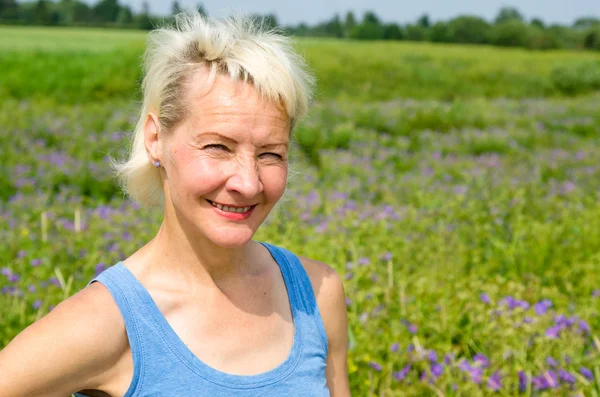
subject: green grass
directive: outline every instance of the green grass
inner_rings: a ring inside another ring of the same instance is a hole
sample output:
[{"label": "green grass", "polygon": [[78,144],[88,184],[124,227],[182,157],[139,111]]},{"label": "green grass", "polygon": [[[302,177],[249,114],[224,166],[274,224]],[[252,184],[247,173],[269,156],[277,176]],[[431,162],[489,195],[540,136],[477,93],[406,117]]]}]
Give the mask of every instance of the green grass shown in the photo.
[{"label": "green grass", "polygon": [[[592,80],[571,75],[556,78],[556,67],[590,68],[599,58],[589,53],[561,52],[540,53],[477,47],[400,43],[367,43],[303,40],[297,43],[319,76],[320,96],[308,119],[296,130],[288,192],[255,237],[331,264],[344,279],[351,332],[349,367],[353,396],[596,396],[600,394],[600,210],[597,202],[600,189],[600,95],[590,84],[569,95],[557,89],[556,79],[575,79],[576,84]],[[136,90],[142,46],[136,32],[112,32],[103,47],[85,48],[86,38],[103,36],[103,31],[30,29],[17,48],[0,50],[0,141],[4,150],[0,160],[0,293],[0,347],[64,299],[84,287],[97,272],[134,252],[156,233],[162,214],[140,209],[123,198],[111,177],[106,156],[124,157],[127,138],[137,118]],[[67,49],[54,50],[46,32],[73,38]],[[571,385],[563,372],[555,388],[537,386],[557,375],[560,368],[575,378]],[[489,383],[499,376],[501,389],[495,393]],[[546,299],[553,305],[541,314],[539,305]],[[519,392],[519,372],[529,379]]]},{"label": "green grass", "polygon": [[140,47],[144,45],[147,33],[143,31],[93,28],[72,28],[68,27],[56,28],[40,27],[0,26],[0,52],[7,52],[17,51],[22,52],[67,52],[72,51],[76,52],[97,53],[110,51],[120,48],[134,46]]},{"label": "green grass", "polygon": [[[453,100],[463,98],[509,97],[514,98],[573,95],[600,87],[600,78],[595,71],[600,63],[600,54],[561,51],[539,52],[502,48],[398,42],[357,42],[333,40],[297,39],[296,44],[299,51],[305,55],[319,82],[318,99],[357,102],[390,100],[400,98]],[[71,103],[117,97],[130,100],[136,92],[140,74],[140,61],[144,46],[145,32],[115,30],[5,27],[0,29],[0,37],[7,38],[0,46],[0,69],[7,72],[0,74],[0,96],[20,99],[43,97]],[[590,86],[590,77],[595,85]]]}]

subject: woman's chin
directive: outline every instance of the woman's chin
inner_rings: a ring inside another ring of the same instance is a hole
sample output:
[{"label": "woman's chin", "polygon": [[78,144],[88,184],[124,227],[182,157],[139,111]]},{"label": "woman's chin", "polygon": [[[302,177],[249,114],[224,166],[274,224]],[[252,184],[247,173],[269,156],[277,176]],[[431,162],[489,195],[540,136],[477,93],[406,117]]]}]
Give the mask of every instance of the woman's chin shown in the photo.
[{"label": "woman's chin", "polygon": [[244,231],[233,231],[229,233],[222,231],[207,236],[210,241],[214,244],[221,247],[226,248],[236,248],[241,247],[245,245],[253,239],[254,233],[249,230]]}]

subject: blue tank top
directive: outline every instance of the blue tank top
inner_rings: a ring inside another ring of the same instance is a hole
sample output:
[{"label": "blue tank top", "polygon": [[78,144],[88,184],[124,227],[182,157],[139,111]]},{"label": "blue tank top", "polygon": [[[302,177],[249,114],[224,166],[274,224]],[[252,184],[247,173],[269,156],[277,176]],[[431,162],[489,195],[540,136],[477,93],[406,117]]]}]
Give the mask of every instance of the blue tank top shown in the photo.
[{"label": "blue tank top", "polygon": [[[298,258],[288,250],[265,243],[260,243],[267,248],[279,266],[286,286],[294,324],[294,337],[292,349],[285,361],[275,368],[260,374],[247,376],[224,373],[209,366],[196,357],[176,334],[160,311],[147,290],[121,262],[105,270],[87,284],[100,281],[110,292],[122,314],[133,357],[133,376],[131,384],[124,397],[171,397],[186,396],[200,397],[315,396],[330,396],[325,374],[328,345],[324,326],[309,278]],[[88,397],[80,393],[75,393],[75,397]]]}]

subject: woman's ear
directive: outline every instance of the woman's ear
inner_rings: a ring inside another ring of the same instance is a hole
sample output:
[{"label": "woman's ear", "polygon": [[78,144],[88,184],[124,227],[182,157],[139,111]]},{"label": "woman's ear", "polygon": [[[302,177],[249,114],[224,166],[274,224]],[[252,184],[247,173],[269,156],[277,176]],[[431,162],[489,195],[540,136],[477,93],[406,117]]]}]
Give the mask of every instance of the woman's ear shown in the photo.
[{"label": "woman's ear", "polygon": [[162,156],[161,143],[158,136],[160,129],[160,124],[157,116],[153,112],[149,112],[146,119],[144,126],[144,143],[149,160],[152,165],[157,161],[162,162]]}]

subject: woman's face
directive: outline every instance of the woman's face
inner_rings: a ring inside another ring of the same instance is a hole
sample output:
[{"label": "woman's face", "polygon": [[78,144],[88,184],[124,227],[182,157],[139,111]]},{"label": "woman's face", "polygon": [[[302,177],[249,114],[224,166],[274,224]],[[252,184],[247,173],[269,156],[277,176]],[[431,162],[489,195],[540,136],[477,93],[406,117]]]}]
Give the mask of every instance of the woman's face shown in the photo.
[{"label": "woman's face", "polygon": [[202,75],[196,74],[188,89],[187,98],[187,116],[160,145],[163,154],[165,202],[173,211],[182,227],[194,233],[198,232],[214,244],[224,247],[236,247],[248,242],[284,193],[288,173],[289,117],[282,106],[261,99],[260,95],[250,84],[233,80],[220,74],[209,88],[201,81]]}]

